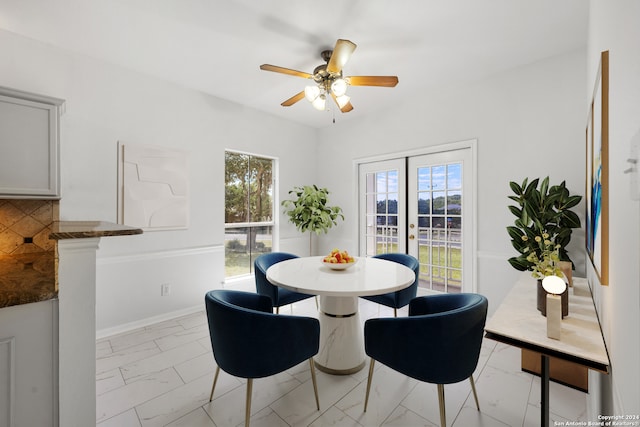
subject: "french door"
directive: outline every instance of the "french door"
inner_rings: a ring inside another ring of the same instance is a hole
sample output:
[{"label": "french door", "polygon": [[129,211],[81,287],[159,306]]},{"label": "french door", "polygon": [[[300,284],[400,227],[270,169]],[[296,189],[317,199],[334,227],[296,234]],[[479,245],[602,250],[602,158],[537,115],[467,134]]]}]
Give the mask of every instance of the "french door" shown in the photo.
[{"label": "french door", "polygon": [[453,293],[473,291],[473,257],[474,235],[472,225],[474,221],[473,202],[473,166],[471,147],[388,160],[359,164],[360,228],[360,256],[368,256],[388,252],[410,253],[420,261],[420,288],[432,291]]},{"label": "french door", "polygon": [[359,168],[360,222],[360,256],[371,256],[381,253],[397,252],[406,253],[406,163],[404,158],[361,164]]}]

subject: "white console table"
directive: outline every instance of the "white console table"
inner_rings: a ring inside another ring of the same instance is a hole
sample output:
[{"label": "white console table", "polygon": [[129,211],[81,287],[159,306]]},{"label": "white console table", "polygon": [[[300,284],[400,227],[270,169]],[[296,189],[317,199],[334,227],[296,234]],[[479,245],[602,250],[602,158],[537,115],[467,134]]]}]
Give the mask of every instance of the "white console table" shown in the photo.
[{"label": "white console table", "polygon": [[590,369],[608,374],[610,362],[589,286],[585,278],[573,278],[574,285],[569,292],[569,315],[562,320],[561,340],[547,338],[546,327],[546,319],[536,308],[537,280],[532,278],[530,273],[525,271],[485,326],[486,337],[501,342],[521,348],[541,353],[541,426],[549,427],[549,356],[565,360],[584,366]]}]

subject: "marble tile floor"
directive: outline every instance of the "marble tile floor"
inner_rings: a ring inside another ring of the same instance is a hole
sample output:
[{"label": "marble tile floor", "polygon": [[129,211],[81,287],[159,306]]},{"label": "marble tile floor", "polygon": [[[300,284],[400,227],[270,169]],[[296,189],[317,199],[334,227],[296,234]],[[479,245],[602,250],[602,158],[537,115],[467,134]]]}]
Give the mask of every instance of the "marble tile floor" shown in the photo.
[{"label": "marble tile floor", "polygon": [[[244,425],[246,381],[221,372],[213,401],[208,402],[215,366],[210,344],[204,311],[152,325],[123,334],[102,339],[97,342],[97,425],[101,427],[179,426],[192,427],[220,427]],[[364,426],[438,426],[439,418],[436,385],[418,382],[377,363],[367,413],[363,412],[368,366],[353,375],[336,376],[317,371],[321,410],[316,411],[308,363],[303,363],[279,375],[254,381],[251,423],[252,427],[323,426],[359,427]],[[475,376],[481,411],[476,410],[468,381],[445,386],[447,424],[456,427],[485,426],[540,426],[540,380],[520,370],[520,353],[518,349],[485,339]],[[582,392],[551,382],[551,426],[556,421],[586,421],[586,396]],[[393,316],[392,310],[361,299],[360,304],[361,321],[373,317]],[[314,316],[317,312],[314,300],[310,299],[280,309],[281,313]],[[404,308],[398,315],[407,315]]]}]

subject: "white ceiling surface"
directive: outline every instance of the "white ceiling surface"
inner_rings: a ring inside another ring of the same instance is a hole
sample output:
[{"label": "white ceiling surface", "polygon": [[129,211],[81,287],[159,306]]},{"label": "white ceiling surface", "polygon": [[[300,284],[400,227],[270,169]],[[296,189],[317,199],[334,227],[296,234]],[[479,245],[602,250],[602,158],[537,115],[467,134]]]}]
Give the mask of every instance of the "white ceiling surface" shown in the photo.
[{"label": "white ceiling surface", "polygon": [[280,103],[302,90],[309,81],[302,78],[258,70],[260,64],[267,63],[311,73],[322,61],[320,51],[334,46],[336,39],[345,38],[357,43],[357,48],[343,70],[345,75],[397,75],[400,83],[394,88],[368,87],[350,87],[348,91],[355,110],[348,113],[335,112],[336,122],[353,119],[384,108],[393,108],[419,91],[423,94],[434,88],[459,84],[585,46],[587,34],[588,2],[584,0],[362,0],[358,1],[336,0],[313,1],[298,0],[0,0],[0,28],[81,54],[110,62],[300,123],[319,128],[330,125],[332,114],[317,111],[304,99],[289,108],[281,107]]}]

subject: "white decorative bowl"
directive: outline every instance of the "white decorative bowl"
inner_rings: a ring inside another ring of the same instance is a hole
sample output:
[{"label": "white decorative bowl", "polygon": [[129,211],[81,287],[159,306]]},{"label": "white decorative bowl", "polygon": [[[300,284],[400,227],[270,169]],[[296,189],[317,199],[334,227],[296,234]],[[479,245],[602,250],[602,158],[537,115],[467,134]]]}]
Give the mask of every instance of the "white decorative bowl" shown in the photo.
[{"label": "white decorative bowl", "polygon": [[354,258],[354,261],[349,263],[330,263],[322,261],[322,264],[328,267],[333,270],[344,270],[349,268],[356,264],[358,260],[358,258]]}]

